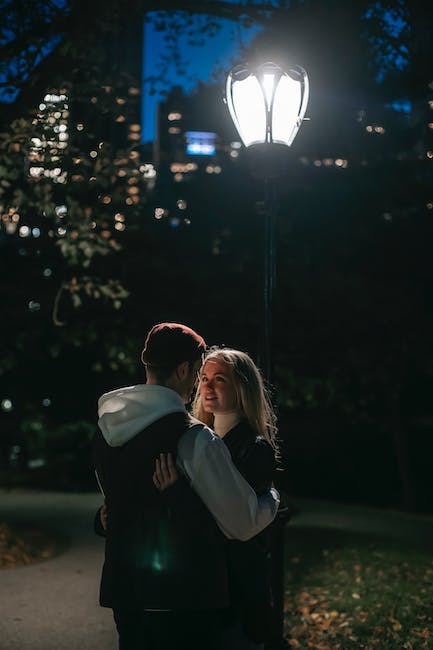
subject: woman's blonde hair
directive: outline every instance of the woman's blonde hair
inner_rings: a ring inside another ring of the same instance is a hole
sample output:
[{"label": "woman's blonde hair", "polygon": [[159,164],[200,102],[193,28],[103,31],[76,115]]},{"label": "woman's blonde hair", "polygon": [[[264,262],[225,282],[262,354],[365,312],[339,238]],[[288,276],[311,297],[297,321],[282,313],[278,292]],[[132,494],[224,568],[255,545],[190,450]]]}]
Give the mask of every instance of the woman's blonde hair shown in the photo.
[{"label": "woman's blonde hair", "polygon": [[[227,364],[235,389],[237,401],[237,406],[257,436],[263,436],[275,450],[276,448],[276,416],[270,398],[259,369],[247,353],[236,349],[212,347],[206,354],[201,373],[208,361],[217,360]],[[194,416],[209,426],[213,427],[214,415],[204,410],[199,388],[195,396],[192,407],[192,412]]]}]

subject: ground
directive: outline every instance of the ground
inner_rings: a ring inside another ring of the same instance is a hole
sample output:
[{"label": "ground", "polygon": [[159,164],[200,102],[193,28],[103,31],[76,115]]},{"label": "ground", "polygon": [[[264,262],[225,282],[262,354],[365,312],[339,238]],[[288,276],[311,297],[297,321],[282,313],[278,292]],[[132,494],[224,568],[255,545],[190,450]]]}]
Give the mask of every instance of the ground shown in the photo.
[{"label": "ground", "polygon": [[52,534],[43,531],[33,526],[23,524],[11,526],[5,523],[0,523],[0,569],[8,569],[31,564],[48,559],[56,554],[59,549],[59,540]]}]

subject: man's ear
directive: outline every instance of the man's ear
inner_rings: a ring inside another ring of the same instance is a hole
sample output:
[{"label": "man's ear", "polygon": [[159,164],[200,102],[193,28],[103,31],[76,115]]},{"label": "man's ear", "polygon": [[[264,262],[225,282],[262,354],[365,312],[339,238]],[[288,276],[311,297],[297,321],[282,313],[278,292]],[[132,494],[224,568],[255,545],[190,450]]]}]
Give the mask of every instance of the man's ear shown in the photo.
[{"label": "man's ear", "polygon": [[189,361],[185,361],[181,363],[176,367],[176,375],[178,379],[182,381],[185,379],[189,372]]}]

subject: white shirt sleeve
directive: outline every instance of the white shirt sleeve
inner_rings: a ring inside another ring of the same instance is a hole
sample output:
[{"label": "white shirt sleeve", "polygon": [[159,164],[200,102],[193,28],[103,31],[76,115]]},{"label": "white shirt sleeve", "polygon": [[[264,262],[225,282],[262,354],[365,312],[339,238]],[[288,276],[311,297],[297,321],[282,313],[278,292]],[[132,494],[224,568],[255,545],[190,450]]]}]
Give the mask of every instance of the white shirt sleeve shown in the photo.
[{"label": "white shirt sleeve", "polygon": [[208,427],[201,425],[192,428],[182,436],[179,442],[177,463],[182,471],[189,479],[192,487],[212,514],[221,530],[227,538],[245,541],[256,535],[272,522],[276,515],[280,501],[278,492],[274,489],[259,497],[233,464],[229,450],[221,439],[214,435]]}]

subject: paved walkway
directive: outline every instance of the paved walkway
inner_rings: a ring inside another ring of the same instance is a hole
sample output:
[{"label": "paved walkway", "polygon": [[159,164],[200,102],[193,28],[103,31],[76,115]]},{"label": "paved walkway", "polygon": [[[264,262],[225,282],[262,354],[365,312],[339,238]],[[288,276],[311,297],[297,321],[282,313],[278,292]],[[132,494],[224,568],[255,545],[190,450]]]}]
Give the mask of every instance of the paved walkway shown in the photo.
[{"label": "paved walkway", "polygon": [[[61,554],[49,560],[34,565],[0,571],[0,650],[117,650],[117,639],[110,611],[99,607],[98,602],[99,579],[103,554],[103,540],[93,535],[93,516],[101,500],[99,494],[76,494],[36,491],[19,489],[7,490],[0,488],[0,520],[9,523],[27,523],[59,531],[67,536],[68,544]],[[433,517],[410,516],[400,513],[338,505],[333,503],[294,499],[294,505],[300,510],[288,525],[346,529],[428,543],[433,545]]]},{"label": "paved walkway", "polygon": [[351,531],[364,534],[403,541],[409,544],[415,544],[429,550],[433,551],[433,515],[411,514],[399,511],[341,504],[333,502],[304,499],[293,499],[294,505],[299,508],[299,513],[294,516],[289,525],[293,526],[319,528],[326,528]]},{"label": "paved walkway", "polygon": [[67,548],[58,556],[38,564],[0,571],[0,650],[117,650],[117,638],[110,610],[99,607],[98,600],[99,580],[103,555],[103,540],[93,534],[93,516],[101,501],[100,494],[72,494],[30,491],[14,489],[10,491],[0,489],[0,520],[9,523],[30,523],[65,533],[68,540]]}]

